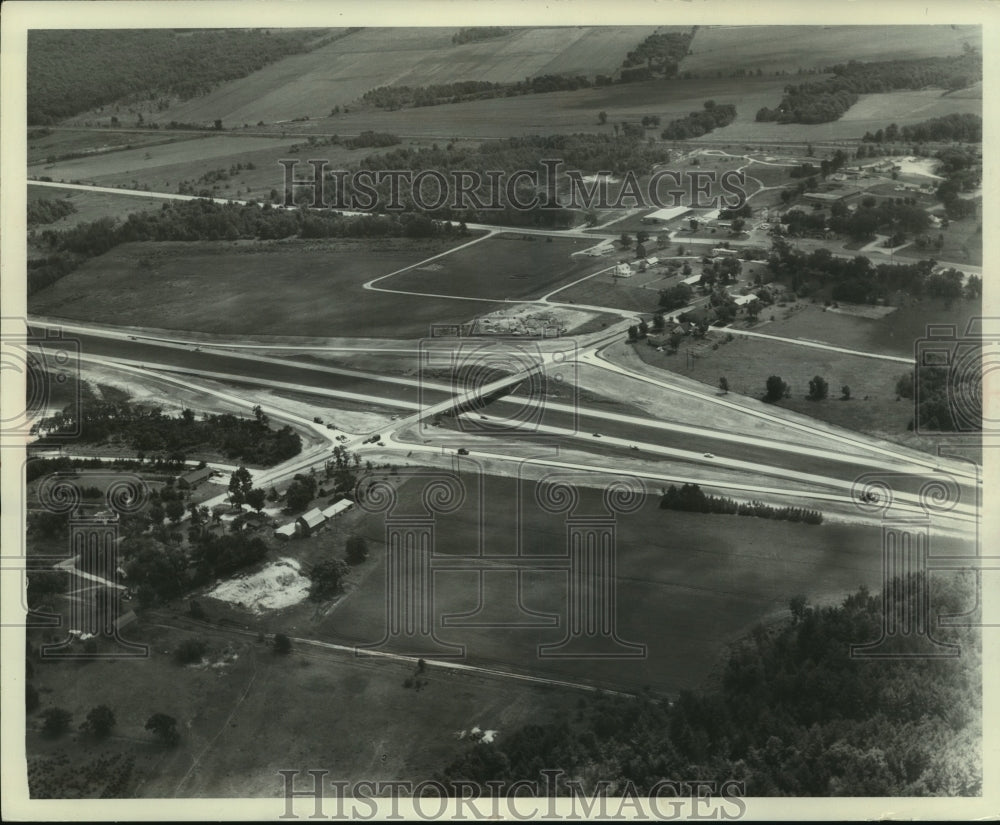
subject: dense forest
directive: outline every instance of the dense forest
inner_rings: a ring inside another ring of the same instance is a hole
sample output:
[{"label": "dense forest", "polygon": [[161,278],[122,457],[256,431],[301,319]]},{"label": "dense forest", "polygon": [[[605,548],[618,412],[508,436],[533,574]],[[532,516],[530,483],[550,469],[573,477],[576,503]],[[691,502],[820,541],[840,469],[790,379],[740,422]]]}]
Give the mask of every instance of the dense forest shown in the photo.
[{"label": "dense forest", "polygon": [[28,227],[52,223],[64,217],[77,211],[76,207],[70,201],[63,199],[53,199],[42,198],[35,200],[29,200],[27,204],[27,223]]},{"label": "dense forest", "polygon": [[78,406],[74,404],[34,425],[38,433],[43,434],[37,445],[45,446],[45,436],[58,434],[60,442],[102,444],[113,440],[140,453],[164,452],[176,459],[199,450],[219,451],[230,458],[253,464],[270,466],[300,454],[301,438],[287,426],[274,430],[259,411],[250,419],[228,414],[205,414],[200,421],[191,410],[185,410],[176,417],[164,414],[160,408],[137,405],[124,400],[108,401],[93,396]]},{"label": "dense forest", "polygon": [[[602,780],[609,781],[608,796],[647,795],[659,781],[744,781],[746,796],[886,796],[975,795],[982,792],[981,743],[981,647],[976,627],[935,631],[941,639],[960,645],[957,658],[868,659],[851,656],[851,645],[877,641],[882,627],[882,597],[890,598],[899,610],[917,610],[918,573],[904,583],[896,579],[880,596],[861,589],[834,607],[809,607],[801,596],[790,599],[791,618],[776,628],[759,627],[732,650],[717,684],[701,692],[682,692],[673,703],[645,692],[634,698],[598,694],[581,697],[559,717],[543,724],[527,725],[498,737],[491,745],[475,740],[442,773],[443,783],[465,780],[479,784],[525,780],[547,789],[545,770],[562,771],[555,792],[566,796],[575,782],[587,794]],[[930,581],[933,611],[958,614],[975,602],[970,582],[962,574]]]},{"label": "dense forest", "polygon": [[181,241],[218,240],[352,237],[435,237],[455,233],[460,230],[418,214],[346,217],[333,212],[273,209],[269,204],[259,207],[253,204],[220,204],[207,200],[165,202],[160,209],[130,214],[124,221],[103,218],[62,231],[44,230],[37,235],[36,241],[45,252],[45,256],[29,260],[27,278],[29,296],[49,286],[74,270],[89,258],[104,254],[120,244],[141,241]]},{"label": "dense forest", "polygon": [[862,139],[865,143],[891,143],[899,141],[920,143],[931,141],[952,141],[974,143],[982,143],[982,117],[971,113],[954,113],[898,128],[895,122],[885,129],[879,129],[874,133],[867,131]]},{"label": "dense forest", "polygon": [[285,56],[309,50],[330,41],[338,35],[323,36],[326,30],[296,29],[252,29],[182,30],[161,29],[69,30],[46,29],[28,31],[27,81],[28,85],[28,124],[35,125],[51,124],[76,114],[127,99],[151,101],[163,95],[186,99],[207,92],[221,82],[241,78]]},{"label": "dense forest", "polygon": [[917,90],[929,87],[943,88],[950,91],[964,88],[982,79],[982,59],[980,53],[968,49],[962,56],[864,63],[855,61],[830,67],[831,78],[785,86],[785,96],[775,109],[763,107],[756,114],[756,121],[813,124],[837,120],[857,101],[860,94],[881,93],[907,89]]},{"label": "dense forest", "polygon": [[699,137],[712,131],[730,124],[736,117],[736,107],[731,104],[718,105],[712,99],[704,102],[703,110],[690,113],[683,118],[673,120],[668,123],[661,136],[664,140],[680,140]]},{"label": "dense forest", "polygon": [[688,32],[654,33],[641,42],[634,50],[629,52],[622,64],[620,74],[622,82],[649,79],[656,75],[666,78],[676,77],[680,62],[687,54],[698,27],[694,27]]},{"label": "dense forest", "polygon": [[980,432],[982,419],[982,343],[965,341],[962,345],[964,350],[956,349],[956,356],[964,356],[959,367],[922,364],[899,378],[895,388],[897,395],[907,399],[916,399],[915,418],[907,427],[922,432]]}]

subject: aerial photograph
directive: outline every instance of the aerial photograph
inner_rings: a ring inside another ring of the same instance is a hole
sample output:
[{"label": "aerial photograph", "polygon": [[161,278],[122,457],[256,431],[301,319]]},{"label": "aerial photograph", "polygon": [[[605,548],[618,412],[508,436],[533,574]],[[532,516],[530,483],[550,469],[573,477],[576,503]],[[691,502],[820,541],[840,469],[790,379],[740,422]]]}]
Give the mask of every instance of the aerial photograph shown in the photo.
[{"label": "aerial photograph", "polygon": [[4,469],[22,480],[3,513],[21,546],[5,546],[5,575],[20,580],[23,621],[7,633],[4,692],[25,700],[17,780],[29,800],[260,800],[266,817],[369,818],[399,802],[424,820],[458,809],[477,819],[515,801],[522,816],[662,818],[754,818],[760,798],[983,797],[985,619],[998,563],[984,537],[984,421],[1000,421],[982,384],[1000,329],[983,308],[984,26],[972,23],[703,24],[660,12],[646,24],[468,25],[442,14],[419,25],[278,26],[230,15],[222,28],[174,16],[174,27],[37,27],[26,30],[26,224],[14,230],[27,250],[22,280],[21,328],[3,336],[4,365],[24,372],[26,410],[4,420]]}]

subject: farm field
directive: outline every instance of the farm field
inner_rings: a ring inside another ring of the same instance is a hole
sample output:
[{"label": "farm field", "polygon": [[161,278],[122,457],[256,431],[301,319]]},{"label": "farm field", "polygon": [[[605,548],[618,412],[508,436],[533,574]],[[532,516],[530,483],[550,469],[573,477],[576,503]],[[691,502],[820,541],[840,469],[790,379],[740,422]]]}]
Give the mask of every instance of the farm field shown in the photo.
[{"label": "farm field", "polygon": [[[404,663],[358,659],[353,656],[295,644],[289,656],[276,655],[269,645],[255,641],[256,633],[241,636],[207,624],[181,630],[163,625],[154,615],[127,628],[128,640],[149,645],[151,655],[143,659],[36,665],[33,681],[43,698],[38,712],[27,717],[28,749],[32,759],[64,754],[70,762],[57,773],[78,781],[84,767],[100,754],[135,758],[134,772],[124,795],[146,798],[180,796],[217,797],[280,797],[285,790],[278,769],[325,769],[340,780],[428,780],[469,746],[455,734],[477,727],[502,735],[524,724],[548,722],[567,706],[564,692],[485,676],[455,675],[430,668],[423,677],[428,683],[418,692],[402,685],[414,668]],[[71,710],[75,728],[96,704],[112,707],[117,719],[115,734],[95,749],[93,741],[75,733],[51,740],[40,735],[40,713],[49,706]],[[155,711],[176,717],[181,738],[177,748],[163,748],[143,726]],[[186,639],[201,639],[209,647],[203,664],[180,666],[172,659],[172,651]],[[264,623],[270,631],[298,633],[279,613]],[[66,792],[65,786],[48,789],[58,795]],[[275,816],[282,812],[284,803],[275,802]],[[335,803],[331,798],[325,811],[333,813]]]},{"label": "farm field", "polygon": [[512,82],[547,73],[608,74],[620,65],[626,54],[657,27],[561,27],[516,29],[505,38],[456,45],[450,41],[457,28],[367,28],[307,54],[288,57],[245,78],[225,84],[202,97],[175,105],[155,115],[159,121],[208,122],[220,117],[226,126],[244,123],[273,122],[302,117],[324,117],[336,105],[354,108],[355,101],[371,89],[386,85],[427,85],[469,80]]},{"label": "farm field", "polygon": [[[29,166],[46,162],[48,157],[57,157],[65,154],[83,152],[98,154],[111,151],[123,151],[127,148],[202,139],[203,135],[196,133],[189,134],[163,133],[156,131],[117,131],[101,129],[56,129],[47,135],[41,136],[41,130],[29,130],[28,143],[28,162]],[[39,136],[32,136],[33,132]]]},{"label": "farm field", "polygon": [[396,240],[373,241],[281,242],[272,244],[249,242],[215,242],[126,244],[94,259],[50,287],[30,297],[29,308],[32,313],[111,324],[229,334],[407,338],[427,335],[431,323],[460,323],[477,314],[501,308],[503,303],[458,301],[363,291],[360,286],[370,279],[405,267],[448,248],[448,242]]},{"label": "farm field", "polygon": [[981,29],[975,25],[943,26],[806,26],[782,25],[778,26],[710,26],[700,28],[691,47],[691,54],[682,60],[680,69],[708,77],[720,72],[725,76],[734,70],[761,71],[768,75],[781,70],[793,76],[787,82],[793,82],[798,69],[819,69],[851,60],[874,61],[941,56],[960,54],[965,43],[981,48]]},{"label": "farm field", "polygon": [[431,294],[435,293],[498,300],[529,300],[538,298],[565,282],[585,276],[588,272],[611,265],[611,261],[570,254],[595,245],[591,239],[552,239],[510,232],[486,239],[445,257],[378,282],[377,287]]},{"label": "farm field", "polygon": [[[659,510],[657,497],[651,496],[637,513],[617,518],[618,632],[622,640],[648,644],[647,658],[634,660],[565,660],[538,658],[536,645],[560,642],[566,627],[496,627],[523,619],[514,602],[514,574],[494,570],[484,575],[481,620],[492,627],[462,627],[436,622],[439,641],[465,645],[469,663],[531,672],[536,675],[635,690],[648,685],[659,691],[674,692],[701,684],[717,662],[725,644],[746,632],[754,623],[782,615],[791,596],[803,592],[812,603],[835,601],[859,585],[879,586],[881,557],[879,529],[833,524],[814,526],[757,520],[751,525],[742,517],[701,515]],[[479,477],[463,477],[468,489],[466,504],[453,514],[437,517],[435,557],[469,557],[478,554],[482,536],[486,554],[513,554],[515,549],[509,502],[524,501],[520,525],[524,555],[565,554],[566,517],[543,513],[534,502],[534,485],[530,482],[519,494],[514,480],[487,476],[483,489],[486,512],[477,512]],[[369,516],[363,531],[373,551],[362,581],[313,627],[318,636],[376,644],[385,633],[385,561],[379,544],[381,516]],[[435,573],[434,612],[437,617],[474,611],[479,603],[479,574],[473,571]],[[555,616],[565,615],[565,573],[528,570],[522,577],[522,604],[525,610]],[[578,513],[600,513],[600,491],[581,487]],[[410,512],[419,505],[417,484],[410,482],[400,493],[398,512]],[[958,546],[942,539],[936,546]]]}]

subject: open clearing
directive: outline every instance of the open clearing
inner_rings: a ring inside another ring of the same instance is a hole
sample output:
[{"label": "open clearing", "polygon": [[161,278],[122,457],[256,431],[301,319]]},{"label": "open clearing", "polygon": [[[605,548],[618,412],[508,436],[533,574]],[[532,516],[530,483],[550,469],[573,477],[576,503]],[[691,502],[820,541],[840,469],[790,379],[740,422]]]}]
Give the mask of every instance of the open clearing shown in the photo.
[{"label": "open clearing", "polygon": [[125,244],[97,258],[29,299],[31,313],[111,324],[227,334],[408,338],[428,335],[431,323],[462,323],[476,314],[500,309],[502,303],[457,301],[364,291],[361,284],[446,250],[452,242],[389,240],[313,242],[291,241],[272,243],[241,242],[147,243]]},{"label": "open clearing", "polygon": [[632,49],[658,27],[640,27],[563,27],[516,29],[504,38],[457,45],[450,40],[458,28],[371,28],[358,31],[310,53],[288,57],[242,79],[226,83],[206,95],[173,106],[155,115],[159,121],[208,122],[221,117],[225,126],[326,116],[335,105],[351,107],[364,93],[379,86],[398,85],[419,86],[469,80],[512,82],[550,73],[594,74],[612,72]]},{"label": "open clearing", "polygon": [[945,26],[782,26],[712,26],[700,28],[691,47],[691,53],[681,61],[681,70],[707,76],[721,72],[724,76],[735,70],[762,71],[767,75],[782,70],[792,75],[786,82],[794,82],[797,69],[818,69],[852,60],[873,61],[955,55],[961,54],[965,42],[981,49],[981,29],[975,25]]}]

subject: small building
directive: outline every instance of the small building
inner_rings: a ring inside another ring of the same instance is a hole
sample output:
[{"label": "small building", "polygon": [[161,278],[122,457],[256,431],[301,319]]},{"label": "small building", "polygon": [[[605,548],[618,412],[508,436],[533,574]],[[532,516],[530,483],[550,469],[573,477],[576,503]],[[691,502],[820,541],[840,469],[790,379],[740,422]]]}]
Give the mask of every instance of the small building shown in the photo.
[{"label": "small building", "polygon": [[831,205],[834,203],[843,203],[849,200],[853,199],[861,194],[861,190],[852,189],[832,192],[808,192],[803,195],[804,199],[809,202],[827,205]]},{"label": "small building", "polygon": [[659,257],[650,257],[645,259],[645,262],[648,267],[656,266],[659,262]]},{"label": "small building", "polygon": [[738,250],[726,247],[722,247],[718,248],[712,248],[712,256],[716,257],[729,256],[733,256],[737,255]]},{"label": "small building", "polygon": [[682,280],[680,283],[686,284],[692,286],[700,282],[703,276],[699,273],[700,274],[694,274]]},{"label": "small building", "polygon": [[664,208],[648,214],[641,219],[642,224],[656,224],[665,223],[673,219],[683,216],[692,211],[690,207],[680,206]]},{"label": "small building", "polygon": [[732,296],[734,303],[738,306],[743,306],[752,302],[753,301],[758,300],[758,296],[752,292],[746,295]]},{"label": "small building", "polygon": [[613,252],[614,246],[612,242],[608,241],[600,244],[588,250],[586,254],[596,257]]},{"label": "small building", "polygon": [[298,528],[298,532],[304,535],[309,535],[324,524],[326,520],[321,511],[317,508],[313,508],[299,517],[295,522]]},{"label": "small building", "polygon": [[631,267],[628,263],[620,263],[616,265],[613,276],[625,278],[631,277],[633,273]]},{"label": "small building", "polygon": [[321,511],[324,519],[329,520],[337,516],[350,508],[354,504],[351,500],[345,498],[330,505]]},{"label": "small building", "polygon": [[193,489],[200,483],[206,481],[213,475],[214,470],[207,466],[203,468],[192,470],[177,477],[177,483],[182,486]]},{"label": "small building", "polygon": [[288,540],[295,536],[297,532],[297,522],[290,522],[275,529],[275,536],[280,539]]}]

